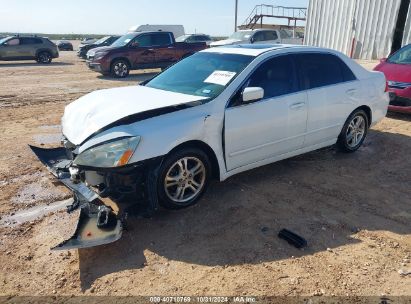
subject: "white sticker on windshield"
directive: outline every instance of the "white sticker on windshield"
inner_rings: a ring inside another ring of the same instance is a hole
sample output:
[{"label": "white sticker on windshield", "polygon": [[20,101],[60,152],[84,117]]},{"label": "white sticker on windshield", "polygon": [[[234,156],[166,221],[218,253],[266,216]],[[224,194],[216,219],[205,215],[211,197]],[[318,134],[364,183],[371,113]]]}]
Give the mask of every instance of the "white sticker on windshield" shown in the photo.
[{"label": "white sticker on windshield", "polygon": [[209,83],[216,84],[224,86],[237,74],[235,72],[225,71],[214,71],[208,78],[204,80],[205,83]]}]

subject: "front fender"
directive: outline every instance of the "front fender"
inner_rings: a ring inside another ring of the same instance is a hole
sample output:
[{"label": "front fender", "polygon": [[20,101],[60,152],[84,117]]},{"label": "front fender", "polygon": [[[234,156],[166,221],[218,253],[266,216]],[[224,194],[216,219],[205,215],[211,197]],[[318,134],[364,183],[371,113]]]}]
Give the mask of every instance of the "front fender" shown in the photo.
[{"label": "front fender", "polygon": [[113,139],[128,136],[141,136],[141,140],[135,152],[129,162],[130,164],[149,159],[166,155],[176,147],[190,141],[201,141],[208,145],[214,152],[219,163],[220,173],[224,167],[224,162],[222,148],[223,115],[218,113],[211,113],[207,104],[194,107],[140,121],[132,124],[118,126],[107,130],[90,139],[79,148],[80,153],[91,147]]}]

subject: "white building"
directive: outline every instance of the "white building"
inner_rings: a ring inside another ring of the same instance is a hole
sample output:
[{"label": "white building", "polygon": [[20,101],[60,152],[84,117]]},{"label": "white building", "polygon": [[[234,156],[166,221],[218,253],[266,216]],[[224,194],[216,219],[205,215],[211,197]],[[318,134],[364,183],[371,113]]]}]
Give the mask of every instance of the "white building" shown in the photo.
[{"label": "white building", "polygon": [[340,51],[353,58],[362,59],[375,59],[386,57],[393,51],[397,50],[402,46],[411,42],[411,25],[410,0],[310,0],[308,9],[307,20],[305,35],[305,44],[335,49]]}]

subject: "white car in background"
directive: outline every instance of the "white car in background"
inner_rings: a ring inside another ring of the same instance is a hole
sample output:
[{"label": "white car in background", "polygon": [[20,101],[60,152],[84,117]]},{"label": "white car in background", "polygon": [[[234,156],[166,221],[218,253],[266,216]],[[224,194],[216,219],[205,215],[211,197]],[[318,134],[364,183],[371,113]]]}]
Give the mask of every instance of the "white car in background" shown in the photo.
[{"label": "white car in background", "polygon": [[301,38],[293,38],[290,32],[283,29],[279,30],[273,29],[255,29],[253,30],[240,30],[232,34],[228,39],[216,41],[210,44],[211,47],[223,46],[243,43],[256,44],[285,44],[302,45],[303,39]]},{"label": "white car in background", "polygon": [[67,166],[74,180],[84,182],[102,196],[135,193],[142,190],[138,185],[143,182],[162,206],[175,209],[189,206],[198,201],[212,177],[222,181],[235,174],[300,154],[336,144],[344,152],[354,152],[362,145],[369,128],[378,122],[386,115],[389,99],[386,89],[386,80],[382,73],[368,71],[346,56],[334,50],[301,46],[267,45],[237,45],[235,46],[208,49],[195,54],[177,63],[142,85],[95,91],[82,97],[66,107],[62,121],[64,144],[71,158]]},{"label": "white car in background", "polygon": [[209,45],[213,42],[212,38],[208,35],[202,34],[185,34],[187,35],[183,35],[177,38],[176,37],[176,42],[194,43],[199,42],[204,42],[208,45]]}]

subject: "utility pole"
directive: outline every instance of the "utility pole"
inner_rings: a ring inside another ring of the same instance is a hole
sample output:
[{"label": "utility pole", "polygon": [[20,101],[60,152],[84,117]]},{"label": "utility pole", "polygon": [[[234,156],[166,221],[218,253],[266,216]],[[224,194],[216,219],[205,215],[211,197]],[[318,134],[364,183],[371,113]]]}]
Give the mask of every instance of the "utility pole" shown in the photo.
[{"label": "utility pole", "polygon": [[234,32],[237,32],[237,24],[238,8],[238,0],[235,0],[235,27]]}]

